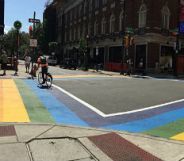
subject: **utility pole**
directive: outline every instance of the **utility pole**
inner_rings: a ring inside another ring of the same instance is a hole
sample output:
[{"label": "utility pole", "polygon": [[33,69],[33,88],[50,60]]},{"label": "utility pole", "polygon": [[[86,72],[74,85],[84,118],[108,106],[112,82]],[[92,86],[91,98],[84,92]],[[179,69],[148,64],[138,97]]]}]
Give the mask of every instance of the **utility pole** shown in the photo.
[{"label": "utility pole", "polygon": [[[35,24],[36,12],[34,10],[33,18],[34,22],[33,20],[33,40],[35,37]],[[33,47],[33,54],[34,60],[32,62],[32,69],[33,67],[33,63],[36,62],[36,49],[37,48]]]},{"label": "utility pole", "polygon": [[30,40],[30,46],[33,47],[33,52],[32,63],[32,67],[33,69],[33,64],[35,60],[36,62],[36,54],[37,40],[35,38],[35,25],[38,23],[40,23],[40,20],[38,19],[36,19],[36,13],[34,10],[33,18],[29,18],[29,22],[32,23],[33,23],[33,29],[32,33],[33,31],[32,36]]},{"label": "utility pole", "polygon": [[21,22],[17,20],[17,21],[14,22],[14,26],[16,30],[17,34],[16,36],[17,38],[17,51],[16,56],[18,61],[19,51],[19,42],[20,44],[19,39],[19,30],[21,29],[22,25],[22,23]]},{"label": "utility pole", "polygon": [[180,24],[182,20],[181,19],[181,0],[178,0],[178,6],[177,10],[178,8],[177,21],[177,31],[178,29],[176,36],[176,43],[175,54],[173,58],[174,58],[174,65],[173,63],[174,67],[174,73],[173,71],[174,76],[177,76],[178,75],[177,70],[177,57],[179,53],[180,48],[179,50],[179,44],[180,30]]}]

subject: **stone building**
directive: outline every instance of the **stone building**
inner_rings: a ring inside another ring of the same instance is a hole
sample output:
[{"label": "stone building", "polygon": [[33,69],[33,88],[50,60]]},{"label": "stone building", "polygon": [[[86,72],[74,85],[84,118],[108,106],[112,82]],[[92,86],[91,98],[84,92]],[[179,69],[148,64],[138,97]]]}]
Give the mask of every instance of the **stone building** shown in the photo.
[{"label": "stone building", "polygon": [[[56,33],[57,37],[56,39],[60,45],[60,51],[62,59],[69,57],[73,57],[77,59],[81,58],[79,51],[79,43],[81,39],[85,40],[88,48],[88,63],[93,64],[97,62],[103,64],[105,70],[119,71],[122,70],[122,62],[126,62],[127,59],[131,58],[134,70],[139,70],[139,66],[141,59],[143,62],[143,68],[147,71],[155,71],[155,69],[168,69],[172,71],[174,64],[176,37],[173,33],[177,27],[178,21],[178,15],[179,3],[172,0],[97,0],[53,0],[56,7],[57,30]],[[179,48],[183,48],[181,44]]]},{"label": "stone building", "polygon": [[0,35],[4,34],[4,0],[0,0]]}]

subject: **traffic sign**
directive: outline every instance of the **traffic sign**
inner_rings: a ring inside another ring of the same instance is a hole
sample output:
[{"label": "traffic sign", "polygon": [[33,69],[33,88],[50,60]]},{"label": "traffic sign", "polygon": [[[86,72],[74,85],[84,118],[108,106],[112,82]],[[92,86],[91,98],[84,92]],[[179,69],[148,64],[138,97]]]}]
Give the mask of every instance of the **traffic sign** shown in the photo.
[{"label": "traffic sign", "polygon": [[29,22],[32,23],[40,23],[40,20],[38,19],[29,18]]},{"label": "traffic sign", "polygon": [[30,39],[30,47],[37,47],[37,39]]}]

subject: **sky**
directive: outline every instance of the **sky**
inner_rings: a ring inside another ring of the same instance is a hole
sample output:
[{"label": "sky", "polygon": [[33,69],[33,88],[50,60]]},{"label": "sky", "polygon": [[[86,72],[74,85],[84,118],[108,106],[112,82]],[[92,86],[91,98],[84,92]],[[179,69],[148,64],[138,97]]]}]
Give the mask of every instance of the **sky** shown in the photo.
[{"label": "sky", "polygon": [[43,18],[43,13],[45,4],[47,0],[5,0],[5,32],[6,32],[12,28],[15,21],[17,20],[21,21],[22,25],[21,31],[29,32],[28,31],[28,29],[31,24],[28,21],[29,18],[33,18],[34,10],[36,13],[36,19],[40,19],[42,22]]}]

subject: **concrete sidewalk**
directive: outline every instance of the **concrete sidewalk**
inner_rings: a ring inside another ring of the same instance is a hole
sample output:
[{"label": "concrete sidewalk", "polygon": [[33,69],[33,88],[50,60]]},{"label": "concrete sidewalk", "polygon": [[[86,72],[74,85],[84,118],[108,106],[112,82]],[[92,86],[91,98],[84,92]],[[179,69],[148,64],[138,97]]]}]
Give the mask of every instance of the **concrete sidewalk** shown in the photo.
[{"label": "concrete sidewalk", "polygon": [[125,132],[114,132],[101,129],[86,128],[78,127],[57,125],[43,124],[0,124],[0,161],[69,161],[73,160],[88,161],[92,160],[99,161],[125,161],[129,160],[142,161],[140,160],[148,161],[152,160],[179,161],[184,160],[184,142],[169,140],[137,134],[133,134]]}]

